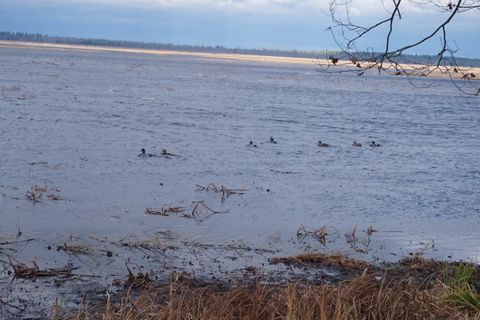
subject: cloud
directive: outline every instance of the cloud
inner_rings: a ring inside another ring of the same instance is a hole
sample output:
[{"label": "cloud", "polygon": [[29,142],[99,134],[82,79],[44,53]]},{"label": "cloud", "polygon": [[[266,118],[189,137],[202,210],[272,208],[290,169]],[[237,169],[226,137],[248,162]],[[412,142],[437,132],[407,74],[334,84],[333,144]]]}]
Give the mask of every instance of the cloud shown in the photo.
[{"label": "cloud", "polygon": [[[56,3],[64,5],[67,4],[77,4],[102,5],[120,7],[151,8],[180,8],[195,9],[199,8],[222,9],[256,10],[261,9],[270,9],[274,10],[283,8],[291,10],[306,7],[327,8],[330,0],[36,0],[16,0],[15,2],[19,4],[24,3],[33,3],[37,4],[44,3],[52,4]],[[0,4],[3,2],[14,1],[12,0],[0,0]]]},{"label": "cloud", "polygon": [[[335,48],[329,32],[323,31],[332,24],[328,12],[330,0],[0,0],[0,30],[39,32],[53,34],[163,42],[253,47],[300,48]],[[403,43],[417,37],[425,36],[435,29],[443,15],[438,8],[417,4],[412,1],[402,1],[402,20],[397,22],[393,38]],[[459,14],[447,28],[449,42],[461,48],[463,55],[478,55],[478,11]],[[351,21],[358,25],[369,26],[387,17],[392,5],[392,1],[372,0],[352,0],[349,9]],[[383,48],[386,28],[381,28],[369,38],[368,47]],[[342,16],[344,8],[340,6],[337,13]],[[435,36],[432,42],[439,43],[439,36]]]},{"label": "cloud", "polygon": [[[178,9],[195,10],[208,10],[238,12],[238,11],[268,14],[272,14],[281,13],[318,15],[322,14],[326,16],[329,10],[330,0],[0,0],[0,5],[2,2],[19,4],[26,3],[30,3],[36,5],[46,4],[71,5],[109,6],[120,8]],[[351,17],[363,17],[386,16],[393,7],[393,1],[371,0],[338,0],[338,3],[349,3],[348,8]],[[426,14],[438,12],[433,6],[426,5],[421,2],[411,1],[403,1],[401,6],[404,14],[413,12]],[[337,10],[341,13],[344,12],[345,6],[339,6]]]}]

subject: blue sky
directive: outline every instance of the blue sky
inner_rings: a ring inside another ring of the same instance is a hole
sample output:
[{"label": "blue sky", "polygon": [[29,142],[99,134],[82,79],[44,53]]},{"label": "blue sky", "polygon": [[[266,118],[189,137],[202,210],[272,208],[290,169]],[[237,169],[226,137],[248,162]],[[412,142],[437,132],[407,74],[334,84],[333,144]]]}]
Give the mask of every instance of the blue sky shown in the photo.
[{"label": "blue sky", "polygon": [[[54,35],[146,41],[181,44],[206,45],[222,45],[228,47],[314,50],[335,49],[336,46],[329,32],[324,30],[332,23],[328,14],[328,0],[135,0],[0,0],[0,31],[16,31]],[[460,49],[458,55],[470,57],[480,57],[480,10],[475,10],[470,13],[459,15],[449,27],[449,40]],[[411,4],[405,9],[402,27],[395,35],[398,45],[427,33],[439,18],[439,12],[430,8]],[[360,24],[374,23],[386,14],[380,0],[356,0],[352,6],[352,19]],[[371,47],[378,50],[382,49],[382,34],[373,34],[364,44],[364,48]],[[440,40],[437,36],[430,45],[420,48],[410,53],[437,53]]]}]

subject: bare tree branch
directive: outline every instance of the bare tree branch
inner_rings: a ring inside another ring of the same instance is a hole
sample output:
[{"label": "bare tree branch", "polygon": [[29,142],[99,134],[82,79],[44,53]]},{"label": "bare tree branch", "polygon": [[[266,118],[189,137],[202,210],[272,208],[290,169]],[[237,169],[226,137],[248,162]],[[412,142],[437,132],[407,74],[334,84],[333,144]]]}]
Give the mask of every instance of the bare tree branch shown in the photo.
[{"label": "bare tree branch", "polygon": [[[328,65],[321,70],[328,71],[332,65],[341,66],[333,72],[353,72],[362,76],[366,71],[374,68],[381,72],[394,75],[404,75],[408,78],[420,76],[438,75],[447,76],[462,93],[472,95],[480,95],[480,77],[467,67],[458,66],[455,56],[458,49],[450,46],[447,40],[448,27],[457,15],[473,10],[480,10],[480,0],[392,0],[390,9],[381,1],[388,16],[368,26],[362,26],[352,22],[350,13],[353,0],[330,0],[330,13],[333,25],[328,29],[337,45],[342,51],[342,58],[331,56],[327,57]],[[437,25],[433,25],[428,34],[401,46],[395,49],[394,44],[398,42],[394,37],[395,31],[402,26],[397,22],[403,18],[402,13],[408,3],[421,7],[428,6],[430,10],[439,10],[439,14],[445,14],[445,18],[440,21]],[[434,61],[424,64],[409,62],[406,57],[407,51],[431,42],[436,37],[440,38],[439,50]],[[367,41],[366,37],[375,32],[385,32],[384,50],[380,52],[367,48],[363,50],[358,49],[360,40]]]}]

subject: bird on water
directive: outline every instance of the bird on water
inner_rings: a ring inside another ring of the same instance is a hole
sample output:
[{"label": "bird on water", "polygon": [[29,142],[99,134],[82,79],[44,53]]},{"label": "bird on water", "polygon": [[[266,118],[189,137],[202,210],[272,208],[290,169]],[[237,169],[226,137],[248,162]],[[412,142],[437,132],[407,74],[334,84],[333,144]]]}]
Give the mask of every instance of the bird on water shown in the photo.
[{"label": "bird on water", "polygon": [[166,149],[162,149],[161,155],[164,156],[176,156],[173,154],[168,152]]},{"label": "bird on water", "polygon": [[320,147],[330,147],[330,145],[326,143],[321,142],[323,141],[318,141],[317,146]]},{"label": "bird on water", "polygon": [[352,145],[353,146],[358,147],[362,147],[362,144],[356,141],[354,141]]}]

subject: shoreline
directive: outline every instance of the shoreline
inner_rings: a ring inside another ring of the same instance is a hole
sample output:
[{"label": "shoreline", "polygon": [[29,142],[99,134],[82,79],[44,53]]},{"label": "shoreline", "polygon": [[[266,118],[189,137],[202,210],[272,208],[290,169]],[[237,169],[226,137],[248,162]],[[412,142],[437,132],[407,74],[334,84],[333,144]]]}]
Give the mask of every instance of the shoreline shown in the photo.
[{"label": "shoreline", "polygon": [[[403,318],[414,319],[478,319],[480,315],[480,265],[461,262],[445,262],[425,259],[420,256],[414,256],[392,263],[379,266],[337,254],[310,254],[281,258],[272,263],[281,263],[300,268],[316,270],[316,278],[300,278],[294,281],[287,281],[288,277],[274,278],[254,267],[244,269],[243,275],[226,281],[219,279],[197,279],[194,274],[171,272],[166,281],[154,281],[147,273],[130,271],[126,280],[118,280],[103,290],[97,289],[84,294],[76,306],[63,306],[61,300],[52,301],[55,319],[186,319],[245,319],[246,315],[251,319],[395,319]],[[334,267],[343,277],[336,279],[321,276],[325,267]]]},{"label": "shoreline", "polygon": [[[78,45],[30,42],[4,40],[0,40],[0,48],[21,49],[73,50],[91,52],[105,52],[128,53],[167,56],[180,56],[219,60],[237,61],[257,63],[276,64],[312,65],[323,68],[328,67],[333,69],[329,71],[316,70],[321,72],[338,73],[345,72],[349,66],[348,72],[356,73],[355,67],[351,67],[351,62],[347,61],[343,61],[337,66],[331,65],[328,59],[320,59],[261,55],[228,53],[215,53],[188,51],[148,49],[114,47],[87,45]],[[441,78],[453,80],[461,80],[463,75],[472,73],[480,76],[480,67],[467,67],[459,66],[462,72],[446,72],[442,66],[440,70],[433,67],[427,67],[417,64],[407,64],[400,67],[407,72],[413,69],[412,74],[390,74],[390,76],[403,76],[417,78],[427,77],[428,78]],[[384,72],[391,73],[395,69],[390,66],[385,68]],[[473,76],[467,80],[480,80],[480,77]],[[340,68],[335,71],[336,67]]]},{"label": "shoreline", "polygon": [[221,60],[232,60],[267,63],[280,63],[301,64],[310,65],[315,63],[318,59],[303,58],[287,57],[239,54],[213,53],[186,51],[147,49],[111,47],[100,46],[78,45],[63,44],[43,43],[30,42],[14,41],[0,40],[0,48],[27,49],[46,49],[69,50],[73,50],[99,52],[112,52],[131,53],[155,55],[166,55],[189,56],[193,57],[214,59]]}]

